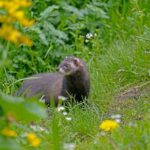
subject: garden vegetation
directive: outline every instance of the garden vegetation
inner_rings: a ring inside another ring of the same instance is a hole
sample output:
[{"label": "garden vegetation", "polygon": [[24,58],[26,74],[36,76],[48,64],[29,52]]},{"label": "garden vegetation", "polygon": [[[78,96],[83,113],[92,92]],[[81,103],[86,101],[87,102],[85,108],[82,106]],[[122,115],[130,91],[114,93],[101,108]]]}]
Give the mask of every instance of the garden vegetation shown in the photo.
[{"label": "garden vegetation", "polygon": [[[150,95],[150,0],[86,0],[82,1],[72,0],[10,0],[0,0],[0,149],[3,150],[37,149],[41,150],[50,149],[59,150],[72,149],[83,150],[81,149],[98,150],[146,150],[150,149],[149,134],[150,136],[150,101],[149,103]],[[87,104],[82,104],[68,103],[67,107],[59,106],[58,108],[52,107],[48,108],[37,99],[26,99],[15,96],[20,85],[25,78],[30,75],[45,72],[55,72],[56,68],[61,60],[67,55],[74,55],[84,60],[87,64],[91,80],[91,89]]]}]

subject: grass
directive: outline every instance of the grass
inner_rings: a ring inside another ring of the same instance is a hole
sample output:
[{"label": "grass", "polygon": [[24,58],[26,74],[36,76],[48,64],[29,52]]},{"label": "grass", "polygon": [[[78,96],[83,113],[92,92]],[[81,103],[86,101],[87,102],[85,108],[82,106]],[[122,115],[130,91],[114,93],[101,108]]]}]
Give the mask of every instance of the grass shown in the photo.
[{"label": "grass", "polygon": [[[56,108],[52,109],[50,117],[48,120],[44,120],[44,124],[43,125],[49,133],[42,132],[37,130],[36,132],[43,141],[39,149],[44,149],[48,147],[51,149],[62,149],[64,143],[71,143],[75,144],[76,148],[81,150],[84,149],[111,149],[120,150],[129,149],[144,150],[150,148],[149,138],[150,132],[149,111],[149,96],[142,96],[135,99],[132,97],[128,99],[123,100],[119,100],[115,99],[116,95],[121,93],[122,90],[137,85],[145,83],[149,80],[149,76],[148,72],[150,61],[150,56],[145,51],[149,45],[147,42],[135,38],[125,42],[121,41],[117,41],[112,44],[108,49],[102,49],[103,53],[98,57],[91,57],[91,60],[87,63],[89,67],[89,71],[91,76],[91,93],[89,99],[89,104],[83,108],[79,105],[75,105],[68,108],[68,116],[72,118],[72,121],[67,121],[62,113],[56,111]],[[99,128],[99,124],[104,120],[111,119],[111,115],[115,114],[121,114],[122,116],[121,120],[120,127],[111,133],[104,134]],[[97,53],[98,49],[96,49],[94,53]],[[42,124],[38,122],[37,125]],[[26,148],[30,149],[28,146]]]},{"label": "grass", "polygon": [[[121,92],[123,88],[127,89],[133,86],[145,83],[149,80],[149,72],[148,72],[150,61],[150,56],[145,52],[149,47],[149,42],[136,38],[132,38],[125,42],[120,40],[113,43],[110,47],[101,49],[101,54],[97,57],[94,56],[99,52],[99,49],[90,49],[93,53],[91,58],[87,63],[89,70],[91,78],[91,91],[89,99],[89,105],[85,106],[85,108],[81,108],[79,105],[75,105],[69,108],[68,116],[69,116],[73,119],[71,121],[67,121],[64,115],[59,112],[57,112],[55,108],[51,111],[52,113],[49,119],[44,121],[44,123],[40,122],[37,122],[36,125],[42,124],[47,132],[38,130],[29,129],[30,125],[23,124],[22,126],[18,125],[17,131],[21,134],[25,131],[30,131],[36,132],[38,136],[42,139],[42,143],[38,149],[44,149],[48,147],[51,149],[62,149],[64,143],[72,143],[76,145],[76,149],[112,149],[118,150],[123,149],[150,149],[149,137],[150,131],[149,124],[150,126],[149,117],[149,97],[139,97],[138,99],[134,99],[118,100],[114,97]],[[103,120],[111,118],[113,114],[122,114],[122,121],[120,125],[120,128],[114,131],[110,135],[109,133],[104,135],[99,129],[99,125]],[[19,141],[24,145],[24,140],[20,140],[24,137],[19,137]],[[25,146],[24,149],[33,149],[29,146]],[[97,42],[95,47],[99,47]],[[81,54],[84,56],[84,53]]]},{"label": "grass", "polygon": [[[18,47],[2,41],[0,41],[2,45],[6,45],[8,55],[8,59],[4,58],[6,65],[2,65],[3,61],[0,61],[1,68],[0,77],[0,91],[7,94],[14,95],[17,90],[21,80],[31,74],[42,72],[54,72],[59,60],[66,55],[73,54],[83,59],[86,63],[90,72],[91,86],[90,96],[88,99],[88,105],[75,104],[66,106],[67,116],[71,118],[71,121],[66,120],[66,116],[64,115],[55,108],[50,108],[50,114],[47,118],[29,123],[24,120],[17,122],[11,122],[8,126],[16,131],[18,135],[14,140],[21,144],[23,150],[30,149],[35,149],[26,141],[26,134],[33,131],[42,141],[40,146],[36,148],[40,150],[51,149],[57,150],[65,149],[69,149],[69,146],[75,146],[75,149],[80,150],[86,149],[93,150],[146,150],[150,149],[150,144],[149,140],[150,136],[150,105],[149,101],[150,95],[149,91],[150,87],[150,27],[149,21],[150,17],[149,8],[149,1],[117,1],[111,0],[100,4],[96,1],[78,2],[72,0],[69,4],[65,1],[59,2],[54,1],[52,4],[61,6],[65,5],[67,9],[62,9],[62,7],[49,6],[47,1],[37,0],[33,5],[31,10],[35,19],[37,19],[37,23],[33,28],[29,30],[31,37],[33,36],[34,44],[30,49],[22,45]],[[116,114],[121,114],[121,120],[120,127],[108,133],[103,132],[99,128],[100,123]],[[134,89],[135,87],[139,87],[139,95],[132,90],[131,96],[126,96],[123,100],[116,97],[123,94],[130,89]],[[88,32],[97,33],[97,35],[87,43],[84,42],[85,31]],[[27,107],[35,110],[32,115],[36,113],[40,116],[39,112],[36,112],[35,107]],[[50,11],[52,21],[47,19],[49,10]],[[20,115],[22,110],[16,106]],[[0,127],[4,123],[1,118]],[[50,24],[55,27],[46,26]],[[38,34],[32,32],[34,29]],[[7,145],[7,140],[3,144]],[[71,2],[72,7],[68,6]],[[80,14],[76,15],[77,10]],[[45,46],[43,43],[49,43]],[[44,22],[44,30],[42,27]],[[6,53],[2,55],[6,57]],[[91,5],[86,5],[87,2]],[[0,54],[2,53],[0,48]],[[38,14],[43,14],[42,16]],[[0,142],[1,144],[1,135]]]}]

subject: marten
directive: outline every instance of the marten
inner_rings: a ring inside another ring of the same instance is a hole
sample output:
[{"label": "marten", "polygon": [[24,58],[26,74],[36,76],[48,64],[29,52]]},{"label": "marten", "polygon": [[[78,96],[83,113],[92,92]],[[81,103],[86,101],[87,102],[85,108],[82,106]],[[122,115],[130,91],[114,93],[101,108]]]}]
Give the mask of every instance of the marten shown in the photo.
[{"label": "marten", "polygon": [[76,57],[72,56],[67,56],[59,65],[56,73],[43,73],[34,75],[25,80],[24,81],[21,87],[20,87],[17,95],[19,96],[23,95],[25,97],[35,97],[39,98],[42,97],[47,105],[50,105],[51,101],[54,100],[55,107],[56,105],[57,107],[58,103],[59,96],[62,96],[68,98],[72,96],[76,102],[81,102],[88,98],[90,90],[90,80],[88,71],[86,66],[84,62],[80,59]]}]

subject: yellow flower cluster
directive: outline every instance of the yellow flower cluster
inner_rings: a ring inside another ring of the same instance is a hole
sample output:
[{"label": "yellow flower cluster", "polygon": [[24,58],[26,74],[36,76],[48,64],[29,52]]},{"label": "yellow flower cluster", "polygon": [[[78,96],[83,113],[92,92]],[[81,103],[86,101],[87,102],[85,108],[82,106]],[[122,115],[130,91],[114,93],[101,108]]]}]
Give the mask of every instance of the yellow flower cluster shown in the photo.
[{"label": "yellow flower cluster", "polygon": [[106,120],[102,122],[99,127],[101,127],[99,128],[105,131],[112,131],[114,129],[119,127],[119,125],[116,121],[112,120]]},{"label": "yellow flower cluster", "polygon": [[11,25],[6,25],[8,24],[4,25],[0,28],[0,36],[4,37],[5,39],[12,42],[16,44],[21,43],[23,43],[30,46],[31,44],[32,46],[32,41],[25,36],[22,35],[21,32],[20,32],[12,27]]},{"label": "yellow flower cluster", "polygon": [[29,144],[30,142],[33,147],[38,147],[40,145],[41,141],[41,139],[37,137],[34,133],[29,133],[27,134],[27,138],[29,142]]},{"label": "yellow flower cluster", "polygon": [[7,128],[4,128],[1,132],[1,134],[9,137],[16,137],[16,135],[17,135],[15,131]]},{"label": "yellow flower cluster", "polygon": [[26,44],[30,46],[32,45],[32,41],[27,38],[27,37],[23,35],[16,29],[13,26],[14,23],[17,22],[23,26],[26,27],[33,25],[34,21],[33,20],[29,20],[25,18],[25,14],[22,8],[27,7],[29,7],[31,4],[32,3],[27,0],[0,0],[0,7],[4,12],[4,14],[2,15],[0,15],[0,22],[2,25],[2,27],[0,29],[0,36],[6,39],[7,40],[12,42],[16,44],[22,43]]}]

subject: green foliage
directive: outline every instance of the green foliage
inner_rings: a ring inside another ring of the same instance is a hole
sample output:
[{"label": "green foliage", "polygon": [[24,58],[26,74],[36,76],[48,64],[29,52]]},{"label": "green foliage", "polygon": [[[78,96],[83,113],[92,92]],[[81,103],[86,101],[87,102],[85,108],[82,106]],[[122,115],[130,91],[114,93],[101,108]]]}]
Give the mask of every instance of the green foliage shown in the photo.
[{"label": "green foliage", "polygon": [[19,120],[28,121],[36,120],[38,119],[45,118],[46,116],[45,108],[42,108],[40,103],[37,103],[37,99],[36,101],[30,100],[25,100],[20,98],[8,96],[6,95],[2,95],[0,99],[0,106],[2,106],[2,110],[3,110],[5,115],[7,115],[7,113],[8,113],[12,114],[15,118],[15,119]]},{"label": "green foliage", "polygon": [[[0,39],[0,91],[6,94],[0,94],[0,129],[8,127],[17,132],[17,137],[12,138],[1,135],[0,131],[0,149],[34,149],[26,140],[25,133],[32,132],[36,132],[42,141],[38,149],[63,149],[64,145],[69,143],[73,143],[77,149],[123,149],[150,149],[149,136],[150,132],[149,111],[149,96],[142,95],[136,100],[132,98],[126,100],[118,101],[114,98],[124,89],[149,82],[150,76],[150,70],[149,66],[150,62],[150,9],[149,0],[117,0],[91,0],[80,1],[70,0],[34,0],[29,13],[27,9],[28,16],[35,19],[36,23],[30,28],[23,30],[33,39],[34,43],[32,47],[27,47],[21,44],[17,47]],[[66,116],[59,112],[54,107],[50,112],[50,118],[45,118],[45,110],[37,100],[17,98],[13,96],[6,95],[16,93],[17,87],[25,77],[36,73],[54,71],[60,60],[67,55],[77,55],[85,61],[89,69],[91,81],[91,90],[89,100],[88,98],[89,105],[82,108],[80,105],[69,106],[67,116],[72,117],[71,121],[66,120]],[[112,114],[122,114],[122,121],[119,128],[110,133],[104,133],[99,130],[99,125],[104,119],[109,119]],[[85,35],[91,32],[94,36],[86,42]],[[37,125],[36,129],[30,127],[29,122],[34,120],[34,125]],[[10,117],[18,119],[17,122],[10,121]],[[44,118],[41,122],[40,118]]]},{"label": "green foliage", "polygon": [[[147,122],[141,122],[135,123],[132,125],[129,124],[125,126],[121,127],[113,132],[111,133],[113,134],[107,134],[103,136],[100,136],[91,143],[89,145],[89,149],[103,149],[101,150],[110,149],[110,150],[117,149],[122,149],[120,150],[129,149],[139,149],[137,150],[144,149],[149,149],[148,135],[150,132],[149,127],[148,129],[149,122],[145,121]],[[79,149],[82,149],[84,147],[79,147]]]},{"label": "green foliage", "polygon": [[[30,48],[25,47],[24,45],[20,45],[18,48],[11,46],[11,51],[8,51],[9,58],[10,58],[13,65],[8,67],[9,69],[8,73],[16,77],[17,78],[21,78],[34,73],[41,72],[52,71],[55,66],[59,63],[60,59],[67,55],[80,55],[84,48],[86,51],[87,56],[91,57],[91,44],[82,43],[84,44],[81,48],[80,42],[84,41],[84,38],[87,33],[97,33],[97,41],[100,45],[99,50],[103,47],[105,47],[112,43],[116,39],[121,39],[125,40],[134,35],[138,36],[142,34],[150,25],[149,20],[149,1],[121,1],[123,0],[116,1],[112,0],[106,1],[88,1],[77,2],[73,0],[69,1],[55,1],[49,0],[45,1],[41,0],[33,1],[33,5],[31,9],[31,16],[34,17],[36,22],[34,26],[25,30],[33,40],[34,42],[33,46]],[[92,46],[93,50],[95,47],[93,44]]]},{"label": "green foliage", "polygon": [[[29,123],[28,122],[40,120],[41,118],[45,118],[46,120],[46,112],[45,108],[43,108],[41,104],[36,101],[30,100],[26,100],[19,98],[14,97],[2,94],[0,96],[0,149],[3,150],[11,150],[9,149],[16,150],[20,150],[21,148],[20,142],[16,141],[15,137],[11,137],[9,134],[12,131],[8,131],[8,135],[3,135],[2,132],[3,130],[8,128],[8,130],[12,126],[14,121],[21,121],[25,123]],[[16,129],[12,132],[16,132],[17,129]],[[25,133],[25,129],[23,127],[23,129]]]},{"label": "green foliage", "polygon": [[4,51],[3,45],[0,44],[0,69],[5,63],[7,55],[6,51]]},{"label": "green foliage", "polygon": [[9,149],[14,150],[20,150],[21,148],[19,144],[18,142],[17,144],[15,139],[13,139],[2,137],[0,135],[0,150],[11,150]]},{"label": "green foliage", "polygon": [[62,148],[60,146],[61,139],[60,141],[60,130],[59,132],[60,128],[59,123],[59,119],[57,115],[57,113],[56,115],[54,112],[51,126],[52,132],[52,142],[53,144],[52,149],[60,150],[58,149]]}]

